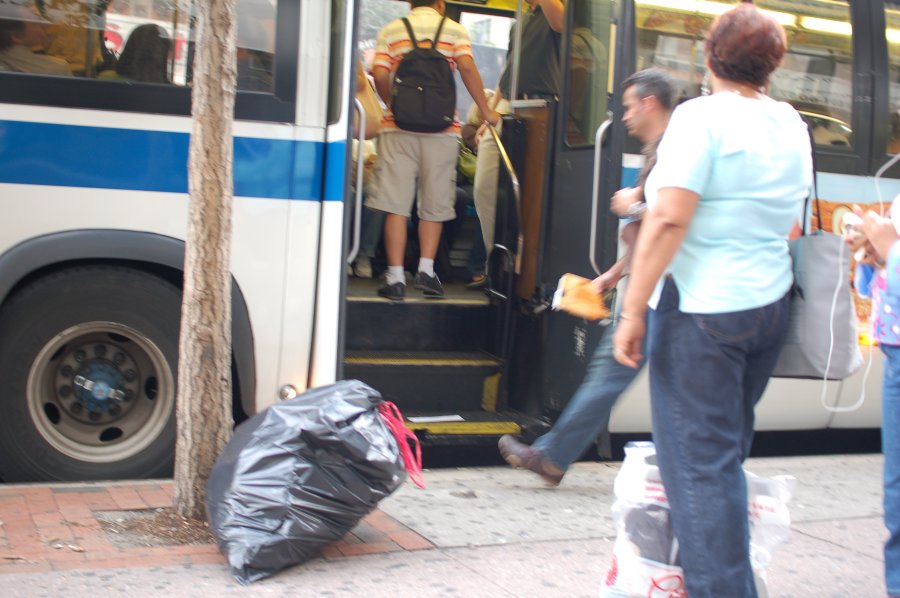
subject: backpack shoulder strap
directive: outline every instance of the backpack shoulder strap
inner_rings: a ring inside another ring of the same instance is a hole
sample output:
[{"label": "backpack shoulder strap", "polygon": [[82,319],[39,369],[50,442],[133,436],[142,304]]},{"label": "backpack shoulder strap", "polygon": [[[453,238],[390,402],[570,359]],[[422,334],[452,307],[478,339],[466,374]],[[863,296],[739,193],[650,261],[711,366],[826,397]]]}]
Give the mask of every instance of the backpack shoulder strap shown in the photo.
[{"label": "backpack shoulder strap", "polygon": [[414,49],[418,47],[418,43],[414,34],[413,29],[410,23],[406,17],[403,17],[402,20],[407,30],[411,40]]},{"label": "backpack shoulder strap", "polygon": [[434,37],[432,41],[432,49],[436,49],[437,44],[445,21],[447,17],[443,16],[440,22]]}]

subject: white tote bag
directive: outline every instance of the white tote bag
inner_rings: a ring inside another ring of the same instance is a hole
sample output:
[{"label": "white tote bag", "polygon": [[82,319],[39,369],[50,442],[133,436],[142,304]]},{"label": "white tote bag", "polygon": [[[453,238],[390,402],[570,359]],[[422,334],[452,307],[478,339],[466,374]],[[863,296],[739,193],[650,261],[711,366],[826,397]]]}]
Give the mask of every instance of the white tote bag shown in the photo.
[{"label": "white tote bag", "polygon": [[856,315],[849,282],[850,253],[842,238],[820,229],[789,242],[795,280],[793,289],[789,332],[774,372],[773,377],[841,380],[853,374],[863,364],[858,344]]}]

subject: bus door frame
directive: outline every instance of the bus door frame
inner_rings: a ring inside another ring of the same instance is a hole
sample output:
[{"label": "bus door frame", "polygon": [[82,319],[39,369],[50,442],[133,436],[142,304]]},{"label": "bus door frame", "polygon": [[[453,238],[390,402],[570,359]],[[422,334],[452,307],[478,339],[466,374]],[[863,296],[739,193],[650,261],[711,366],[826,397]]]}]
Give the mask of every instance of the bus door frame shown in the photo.
[{"label": "bus door frame", "polygon": [[[517,296],[523,301],[516,323],[516,340],[509,394],[513,407],[527,412],[553,416],[561,411],[582,380],[591,356],[603,332],[603,327],[547,309],[561,275],[569,271],[590,278],[596,275],[592,263],[605,270],[617,260],[618,219],[609,213],[610,198],[619,186],[625,131],[621,121],[621,99],[618,90],[626,72],[632,70],[634,39],[633,28],[634,18],[630,0],[589,0],[596,10],[609,9],[609,30],[604,29],[595,39],[608,47],[607,64],[603,78],[607,91],[607,111],[610,122],[600,157],[603,161],[596,198],[593,187],[598,147],[593,146],[594,133],[584,145],[570,146],[568,140],[568,120],[574,23],[573,0],[568,1],[561,49],[562,91],[552,110],[551,137],[544,158],[549,169],[545,174],[543,205],[536,239],[526,238],[523,245],[537,244],[532,289],[523,287],[529,280],[524,252]],[[595,254],[591,255],[589,239],[592,227],[597,227],[598,242]],[[522,112],[528,121],[527,106]],[[594,200],[600,204],[592,210]]]},{"label": "bus door frame", "polygon": [[[865,37],[871,40],[870,52],[871,58],[871,92],[867,97],[869,101],[867,106],[871,111],[866,121],[867,127],[871,132],[869,159],[867,163],[867,173],[873,175],[893,156],[887,152],[888,143],[890,139],[890,120],[886,123],[887,127],[878,126],[880,119],[878,115],[888,114],[890,103],[890,64],[889,49],[885,35],[880,35],[887,27],[885,12],[889,5],[900,10],[900,3],[877,2],[868,8],[868,22],[860,24],[869,28],[865,31],[871,31],[871,35],[854,37]],[[900,178],[900,164],[895,164],[883,174],[888,178]],[[857,6],[856,13],[865,13],[864,6]],[[854,88],[854,98],[859,98]]]}]

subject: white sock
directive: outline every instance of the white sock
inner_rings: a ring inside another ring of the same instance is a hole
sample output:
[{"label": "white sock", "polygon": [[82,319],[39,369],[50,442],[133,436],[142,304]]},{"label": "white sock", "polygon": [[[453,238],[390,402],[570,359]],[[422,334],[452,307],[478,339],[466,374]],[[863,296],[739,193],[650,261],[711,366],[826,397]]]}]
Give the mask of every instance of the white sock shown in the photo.
[{"label": "white sock", "polygon": [[434,260],[426,258],[420,258],[418,267],[418,271],[424,273],[430,277],[434,277]]},{"label": "white sock", "polygon": [[387,284],[391,284],[400,283],[405,285],[405,276],[403,266],[388,266],[387,272],[386,279]]}]

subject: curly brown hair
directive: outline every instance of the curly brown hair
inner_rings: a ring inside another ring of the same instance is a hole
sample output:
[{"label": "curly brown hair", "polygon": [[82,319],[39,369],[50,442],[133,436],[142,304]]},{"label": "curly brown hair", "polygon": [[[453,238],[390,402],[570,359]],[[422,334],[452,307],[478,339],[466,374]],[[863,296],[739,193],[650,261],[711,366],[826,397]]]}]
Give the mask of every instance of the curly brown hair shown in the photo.
[{"label": "curly brown hair", "polygon": [[715,19],[708,34],[705,45],[705,52],[711,69],[719,78],[760,87],[765,86],[772,72],[780,65],[787,48],[786,34],[782,26],[772,17],[762,12],[750,3],[742,3]]}]

